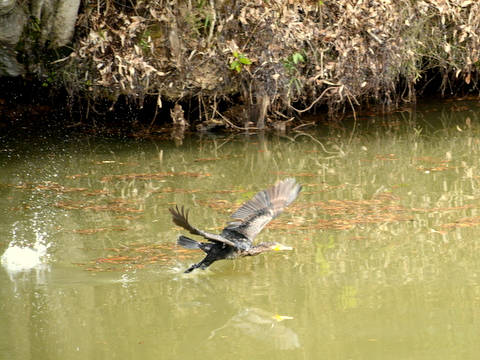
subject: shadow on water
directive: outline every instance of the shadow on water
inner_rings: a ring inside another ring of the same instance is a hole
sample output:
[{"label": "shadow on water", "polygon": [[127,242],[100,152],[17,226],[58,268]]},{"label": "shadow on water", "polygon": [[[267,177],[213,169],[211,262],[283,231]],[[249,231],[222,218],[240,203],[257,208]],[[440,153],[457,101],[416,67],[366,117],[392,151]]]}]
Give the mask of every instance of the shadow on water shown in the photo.
[{"label": "shadow on water", "polygon": [[[181,144],[152,137],[146,138],[84,137],[49,137],[46,132],[25,142],[20,136],[1,139],[0,166],[0,252],[3,261],[0,270],[0,358],[27,359],[189,358],[202,356],[207,358],[400,359],[476,358],[479,329],[479,241],[480,236],[478,102],[446,102],[420,105],[415,109],[377,117],[360,117],[335,130],[326,126],[283,134],[204,134],[183,138]],[[185,275],[181,272],[202,258],[203,253],[177,248],[176,237],[186,232],[173,226],[167,208],[175,204],[188,206],[193,225],[211,232],[220,232],[234,210],[258,191],[282,179],[293,176],[305,187],[299,198],[263,230],[257,241],[277,241],[295,247],[293,252],[264,254],[257,257],[214,263],[208,271]]]}]

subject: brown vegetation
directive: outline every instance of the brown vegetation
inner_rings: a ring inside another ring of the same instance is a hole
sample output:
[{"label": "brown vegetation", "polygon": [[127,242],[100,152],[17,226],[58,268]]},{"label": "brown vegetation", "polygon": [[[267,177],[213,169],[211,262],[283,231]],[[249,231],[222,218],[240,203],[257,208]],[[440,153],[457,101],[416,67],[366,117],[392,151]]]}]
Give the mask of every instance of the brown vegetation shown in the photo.
[{"label": "brown vegetation", "polygon": [[[231,126],[243,126],[253,119],[257,128],[266,127],[267,115],[286,121],[289,116],[325,106],[331,114],[370,101],[389,108],[403,102],[415,101],[419,84],[427,84],[426,72],[432,69],[441,75],[440,93],[466,85],[476,90],[480,25],[480,2],[464,0],[379,0],[375,1],[349,0],[301,1],[285,0],[182,0],[121,3],[108,1],[85,3],[78,19],[74,50],[64,65],[65,82],[76,94],[80,90],[92,99],[108,98],[114,101],[122,94],[141,103],[148,96],[157,98],[158,107],[162,107],[163,101],[198,100],[201,120],[221,119]],[[218,110],[218,101],[238,99],[241,106],[221,115]]]}]

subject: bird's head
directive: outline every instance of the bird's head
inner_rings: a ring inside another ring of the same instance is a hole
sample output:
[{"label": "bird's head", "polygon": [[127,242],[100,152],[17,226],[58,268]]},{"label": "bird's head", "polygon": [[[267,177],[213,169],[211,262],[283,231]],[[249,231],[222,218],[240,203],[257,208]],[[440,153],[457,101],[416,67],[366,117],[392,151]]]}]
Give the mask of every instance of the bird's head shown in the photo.
[{"label": "bird's head", "polygon": [[288,246],[286,246],[276,242],[262,242],[257,245],[252,247],[248,250],[247,251],[242,253],[243,255],[241,256],[254,256],[264,252],[275,251],[289,250],[293,250],[293,248]]},{"label": "bird's head", "polygon": [[293,247],[283,245],[283,244],[278,243],[274,245],[272,249],[275,251],[292,250],[293,250]]}]

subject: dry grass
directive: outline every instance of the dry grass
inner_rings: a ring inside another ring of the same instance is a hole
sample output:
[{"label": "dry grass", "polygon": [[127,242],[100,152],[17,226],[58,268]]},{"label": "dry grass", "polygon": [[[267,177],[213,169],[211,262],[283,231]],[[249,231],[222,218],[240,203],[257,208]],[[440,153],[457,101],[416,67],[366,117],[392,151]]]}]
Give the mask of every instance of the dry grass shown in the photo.
[{"label": "dry grass", "polygon": [[417,85],[428,70],[432,69],[441,74],[443,80],[439,93],[465,84],[476,90],[480,25],[480,2],[464,0],[383,0],[371,1],[335,0],[318,2],[285,0],[199,0],[148,1],[120,6],[116,1],[86,3],[78,21],[74,52],[65,64],[66,82],[74,92],[82,91],[92,99],[107,98],[114,100],[121,94],[142,102],[146,96],[157,96],[159,108],[164,100],[175,101],[191,99],[199,99],[203,119],[217,118],[216,105],[218,100],[241,94],[244,115],[229,120],[235,123],[254,118],[261,127],[266,115],[300,113],[321,105],[327,106],[331,114],[371,100],[388,108],[402,102],[415,101]]}]

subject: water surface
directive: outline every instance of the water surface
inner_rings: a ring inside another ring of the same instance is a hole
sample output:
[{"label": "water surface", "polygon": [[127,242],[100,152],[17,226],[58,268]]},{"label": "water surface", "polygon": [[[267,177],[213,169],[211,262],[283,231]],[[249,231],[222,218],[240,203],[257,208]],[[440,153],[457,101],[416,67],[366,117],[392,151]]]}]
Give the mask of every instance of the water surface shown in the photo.
[{"label": "water surface", "polygon": [[[0,266],[0,359],[183,359],[199,357],[217,359],[476,359],[480,329],[479,244],[480,233],[478,101],[424,104],[415,109],[381,117],[361,117],[331,131],[325,124],[286,134],[194,135],[181,143],[154,138],[131,138],[13,134],[2,138],[0,157],[0,255],[9,249],[33,249],[42,264],[37,266]],[[277,241],[294,247],[294,251],[214,263],[209,270],[186,275],[181,272],[202,258],[201,252],[178,250],[174,239],[183,232],[172,224],[167,208],[175,204],[188,206],[192,224],[213,232],[221,231],[231,212],[259,191],[291,175],[305,186],[300,197],[259,235],[259,241]]]}]

